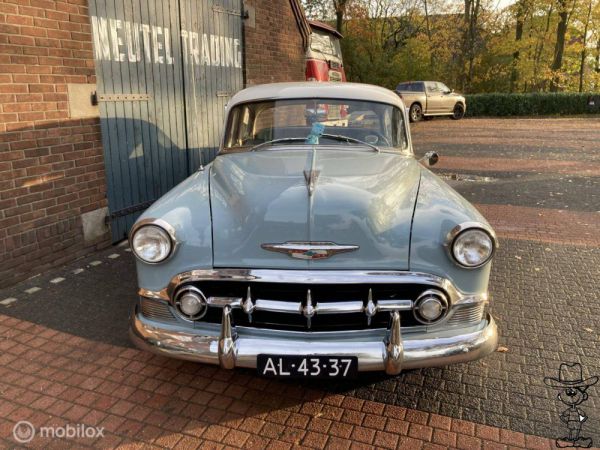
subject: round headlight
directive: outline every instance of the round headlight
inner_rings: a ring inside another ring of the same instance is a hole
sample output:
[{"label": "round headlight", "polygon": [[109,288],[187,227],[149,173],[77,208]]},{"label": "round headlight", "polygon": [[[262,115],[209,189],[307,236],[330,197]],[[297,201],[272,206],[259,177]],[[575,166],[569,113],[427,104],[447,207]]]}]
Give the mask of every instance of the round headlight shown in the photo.
[{"label": "round headlight", "polygon": [[131,241],[132,245],[132,249],[136,256],[146,263],[158,263],[165,260],[170,254],[173,247],[173,243],[168,233],[161,227],[157,225],[144,225],[136,230]]},{"label": "round headlight", "polygon": [[417,298],[413,311],[415,318],[420,322],[424,324],[432,324],[440,320],[445,314],[448,308],[448,302],[444,293],[435,289],[431,289],[424,292]]},{"label": "round headlight", "polygon": [[481,229],[466,229],[459,234],[454,240],[452,244],[452,254],[455,260],[461,265],[470,268],[478,267],[489,261],[492,256],[494,249],[494,243],[491,236],[485,231]]},{"label": "round headlight", "polygon": [[185,319],[192,320],[196,320],[203,317],[207,311],[207,301],[202,291],[192,286],[188,286],[180,291],[175,295],[175,305],[178,311]]}]

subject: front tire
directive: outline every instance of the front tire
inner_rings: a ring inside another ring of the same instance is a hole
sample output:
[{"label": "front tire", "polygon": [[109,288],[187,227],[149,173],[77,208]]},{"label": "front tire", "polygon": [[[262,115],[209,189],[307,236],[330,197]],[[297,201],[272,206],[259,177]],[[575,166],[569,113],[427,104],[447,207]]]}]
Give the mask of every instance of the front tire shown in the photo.
[{"label": "front tire", "polygon": [[465,111],[464,107],[461,103],[457,103],[453,109],[453,113],[451,117],[454,120],[459,120],[463,118],[465,113]]},{"label": "front tire", "polygon": [[423,116],[422,112],[422,108],[420,104],[416,103],[410,106],[409,115],[410,122],[417,122],[421,120]]}]

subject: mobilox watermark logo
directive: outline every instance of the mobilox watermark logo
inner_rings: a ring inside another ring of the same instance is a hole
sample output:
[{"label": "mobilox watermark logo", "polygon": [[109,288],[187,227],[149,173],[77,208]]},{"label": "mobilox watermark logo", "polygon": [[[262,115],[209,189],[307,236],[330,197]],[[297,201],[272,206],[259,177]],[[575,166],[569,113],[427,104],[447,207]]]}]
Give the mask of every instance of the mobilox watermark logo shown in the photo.
[{"label": "mobilox watermark logo", "polygon": [[26,421],[19,421],[13,428],[13,436],[16,441],[20,443],[27,443],[32,441],[37,435],[41,438],[53,438],[66,439],[83,438],[94,439],[100,437],[104,437],[104,427],[89,426],[84,424],[69,424],[62,426],[45,426],[38,429],[30,422]]}]

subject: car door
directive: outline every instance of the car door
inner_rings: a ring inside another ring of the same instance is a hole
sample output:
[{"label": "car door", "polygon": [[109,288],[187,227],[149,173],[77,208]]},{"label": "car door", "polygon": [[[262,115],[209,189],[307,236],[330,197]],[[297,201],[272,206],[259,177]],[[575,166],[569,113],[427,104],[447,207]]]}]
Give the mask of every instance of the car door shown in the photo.
[{"label": "car door", "polygon": [[440,113],[450,113],[453,111],[456,100],[454,95],[453,95],[451,90],[443,83],[437,82],[439,92],[440,96]]},{"label": "car door", "polygon": [[426,114],[436,114],[441,112],[443,108],[443,97],[436,82],[425,82],[425,85],[427,97],[427,110],[423,112]]}]

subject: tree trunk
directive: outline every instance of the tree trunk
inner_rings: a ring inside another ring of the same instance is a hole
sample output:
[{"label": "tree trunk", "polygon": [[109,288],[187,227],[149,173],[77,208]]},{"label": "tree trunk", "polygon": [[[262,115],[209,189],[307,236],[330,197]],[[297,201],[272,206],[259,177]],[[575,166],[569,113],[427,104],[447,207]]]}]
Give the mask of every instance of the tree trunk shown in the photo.
[{"label": "tree trunk", "polygon": [[589,3],[588,11],[583,33],[582,39],[583,47],[581,53],[581,57],[579,75],[579,93],[583,92],[583,86],[585,69],[585,65],[587,45],[587,38],[592,9],[592,0],[590,0]]},{"label": "tree trunk", "polygon": [[597,40],[596,51],[596,72],[600,73],[600,38],[599,36]]},{"label": "tree trunk", "polygon": [[428,1],[426,0],[424,0],[424,9],[426,21],[426,30],[429,42],[431,42],[431,34],[430,21],[428,7]]},{"label": "tree trunk", "polygon": [[552,72],[554,72],[550,91],[555,92],[559,90],[560,77],[558,73],[562,67],[562,62],[564,50],[567,27],[568,16],[566,0],[558,0],[559,8],[559,20],[556,31],[556,40],[554,54],[554,58],[551,67]]},{"label": "tree trunk", "polygon": [[343,9],[336,9],[336,30],[340,33],[342,33],[344,14],[344,13]]},{"label": "tree trunk", "polygon": [[518,70],[518,66],[520,55],[519,46],[522,39],[523,34],[524,22],[524,18],[527,12],[528,6],[526,3],[529,0],[520,0],[517,6],[516,24],[515,37],[515,45],[516,49],[513,55],[513,67],[511,72],[510,87],[510,93],[514,92],[515,86],[518,80],[519,76]]},{"label": "tree trunk", "polygon": [[467,66],[465,69],[463,61],[463,70],[465,74],[463,81],[463,91],[468,92],[470,89],[473,77],[475,52],[475,42],[477,27],[478,15],[480,7],[480,0],[465,0],[465,5],[464,22],[465,26],[464,47],[464,53],[467,58]]}]

